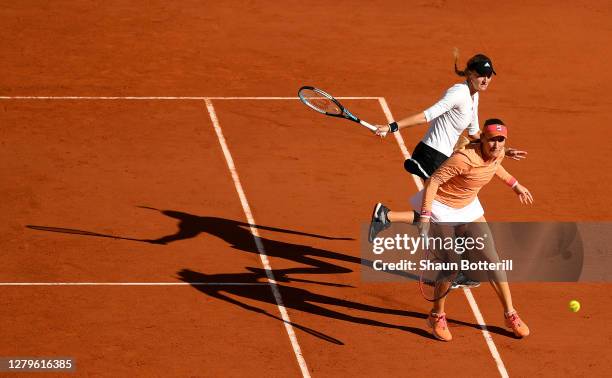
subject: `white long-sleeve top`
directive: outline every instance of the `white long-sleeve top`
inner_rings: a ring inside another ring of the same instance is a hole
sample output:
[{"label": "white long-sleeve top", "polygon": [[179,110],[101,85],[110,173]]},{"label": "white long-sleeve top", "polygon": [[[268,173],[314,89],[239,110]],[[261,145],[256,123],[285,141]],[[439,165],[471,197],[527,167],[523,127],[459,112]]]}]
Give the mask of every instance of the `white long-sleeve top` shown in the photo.
[{"label": "white long-sleeve top", "polygon": [[453,152],[454,147],[463,131],[467,128],[469,135],[474,135],[479,131],[478,108],[479,95],[477,91],[472,97],[467,82],[463,82],[454,85],[446,91],[443,97],[436,103],[424,111],[425,117],[430,126],[422,140],[422,142],[449,157]]}]

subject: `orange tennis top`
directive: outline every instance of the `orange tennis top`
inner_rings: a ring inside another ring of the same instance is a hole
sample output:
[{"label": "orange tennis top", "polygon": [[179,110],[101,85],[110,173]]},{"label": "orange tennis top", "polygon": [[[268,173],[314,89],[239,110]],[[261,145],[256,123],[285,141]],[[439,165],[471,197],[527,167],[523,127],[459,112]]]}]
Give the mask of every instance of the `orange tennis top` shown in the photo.
[{"label": "orange tennis top", "polygon": [[465,207],[475,199],[479,192],[495,175],[508,185],[512,185],[517,181],[501,166],[504,154],[494,160],[484,161],[479,143],[473,143],[460,150],[454,152],[433,174],[430,179],[430,184],[425,193],[423,207],[423,211],[431,211],[431,206],[434,199],[448,206],[455,208]]}]

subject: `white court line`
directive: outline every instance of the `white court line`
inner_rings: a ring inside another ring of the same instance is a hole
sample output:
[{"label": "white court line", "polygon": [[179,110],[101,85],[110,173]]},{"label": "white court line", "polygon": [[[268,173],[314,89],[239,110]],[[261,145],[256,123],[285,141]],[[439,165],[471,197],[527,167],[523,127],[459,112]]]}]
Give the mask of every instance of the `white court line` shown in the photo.
[{"label": "white court line", "polygon": [[[393,133],[396,140],[405,159],[410,158],[410,154],[408,150],[400,133],[398,132]],[[394,121],[394,120],[387,102],[383,96],[378,99],[382,109],[389,123]],[[423,185],[419,177],[412,175],[412,177],[419,191],[423,189]]]},{"label": "white court line", "polygon": [[[296,356],[304,377],[310,377],[309,372],[287,312],[281,297],[266,254],[262,244],[244,192],[241,185],[230,153],[222,133],[216,114],[210,100],[297,100],[298,97],[230,97],[154,96],[0,96],[0,100],[204,100],[231,173],[247,219],[251,225],[251,230],[276,301]],[[497,366],[502,377],[508,377],[508,374],[490,334],[487,329],[474,297],[469,289],[464,289],[464,293],[470,305]],[[378,100],[389,122],[394,120],[385,97],[336,97],[345,100]],[[31,285],[107,285],[150,285],[155,283],[31,283]],[[410,156],[400,133],[393,133],[403,155],[407,160]],[[420,191],[423,187],[422,183],[418,177],[413,175],[414,182]],[[190,285],[198,283],[156,283],[162,285]],[[9,286],[25,285],[23,283],[5,283],[0,285]],[[215,283],[199,283],[209,285]],[[229,283],[219,283],[227,285]],[[246,285],[240,283],[234,284]]]},{"label": "white court line", "polygon": [[[297,100],[300,98],[296,96],[294,97],[207,97],[204,99],[211,100]],[[371,100],[378,99],[378,97],[370,97],[348,96],[342,96],[340,97],[335,97],[336,99],[341,100]]]},{"label": "white court line", "polygon": [[[216,97],[194,96],[112,96],[0,96],[0,100],[205,100],[203,101],[212,100],[295,100],[299,99],[297,96],[293,97]],[[348,97],[335,97],[340,100],[372,100],[379,99],[379,97]]]},{"label": "white court line", "polygon": [[0,100],[203,100],[207,97],[197,97],[175,96],[0,96]]},{"label": "white court line", "polygon": [[236,190],[240,200],[252,234],[268,279],[274,297],[292,346],[295,355],[304,378],[310,378],[310,374],[299,344],[288,313],[285,307],[267,255],[257,229],[255,221],[242,186],[233,160],[212,103],[210,99],[206,99],[205,103],[208,111],[228,166]]},{"label": "white court line", "polygon": [[[505,378],[509,377],[508,373],[503,362],[490,333],[489,333],[481,313],[475,299],[472,294],[469,288],[464,288],[463,291],[471,308],[476,320],[480,327],[484,338],[487,344],[491,354],[496,363],[500,375]],[[406,146],[400,133],[396,132],[394,135],[405,159],[411,158]],[[379,101],[388,121],[389,122],[393,122],[394,118],[389,108],[385,98],[381,97]],[[420,178],[412,174],[412,177],[419,191],[423,189],[423,185]]]},{"label": "white court line", "polygon": [[496,347],[491,335],[488,330],[483,317],[481,313],[474,297],[469,288],[464,288],[463,291],[465,295],[477,321],[481,328],[484,337],[486,341],[490,351],[497,365],[500,375],[504,378],[508,378],[509,376],[502,359]]},{"label": "white court line", "polygon": [[269,285],[269,283],[251,283],[229,282],[0,282],[0,287],[3,286],[254,286]]}]

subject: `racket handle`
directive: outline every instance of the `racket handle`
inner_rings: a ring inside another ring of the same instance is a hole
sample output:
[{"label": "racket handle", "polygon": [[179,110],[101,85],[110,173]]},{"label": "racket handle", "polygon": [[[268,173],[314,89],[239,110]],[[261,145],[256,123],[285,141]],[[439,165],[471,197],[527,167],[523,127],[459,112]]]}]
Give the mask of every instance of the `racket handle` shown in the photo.
[{"label": "racket handle", "polygon": [[375,132],[377,131],[377,127],[376,127],[369,123],[365,121],[361,120],[359,120],[359,123],[363,126],[369,129],[370,131]]}]

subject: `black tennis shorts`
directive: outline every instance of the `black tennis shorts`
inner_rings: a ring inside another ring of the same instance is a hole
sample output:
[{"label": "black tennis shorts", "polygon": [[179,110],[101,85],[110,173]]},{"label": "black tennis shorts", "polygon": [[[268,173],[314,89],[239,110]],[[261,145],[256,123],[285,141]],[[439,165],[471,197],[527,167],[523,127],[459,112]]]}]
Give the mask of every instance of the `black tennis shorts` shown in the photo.
[{"label": "black tennis shorts", "polygon": [[415,148],[411,157],[404,162],[404,167],[408,172],[420,177],[426,181],[440,165],[441,166],[448,157],[435,149],[421,142],[419,142]]}]

